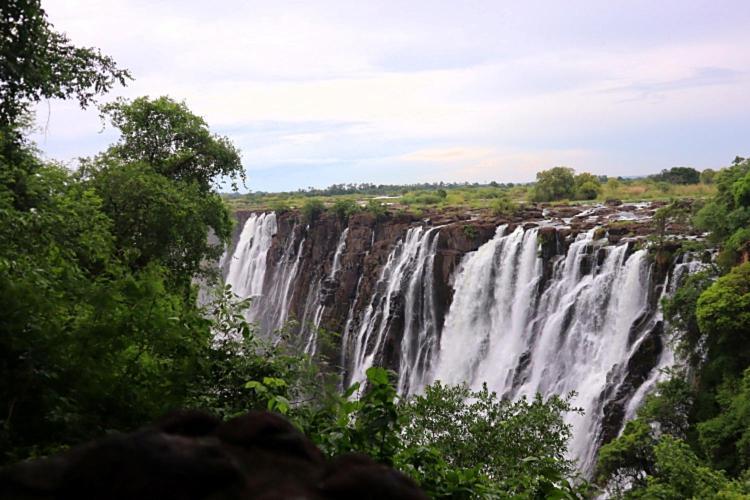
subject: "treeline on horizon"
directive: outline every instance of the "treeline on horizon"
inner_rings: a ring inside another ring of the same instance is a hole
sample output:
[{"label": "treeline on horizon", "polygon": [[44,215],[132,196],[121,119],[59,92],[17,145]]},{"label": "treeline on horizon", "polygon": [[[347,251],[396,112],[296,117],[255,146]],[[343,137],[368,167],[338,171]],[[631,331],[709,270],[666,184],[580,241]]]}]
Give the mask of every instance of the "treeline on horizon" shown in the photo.
[{"label": "treeline on horizon", "polygon": [[[125,85],[132,76],[97,49],[78,47],[50,25],[38,0],[8,0],[0,6],[0,199],[0,446],[0,465],[51,455],[110,432],[135,430],[175,408],[200,408],[226,419],[256,408],[284,414],[330,457],[346,452],[362,452],[411,476],[427,493],[436,498],[589,498],[605,490],[616,498],[749,498],[750,486],[750,161],[739,158],[713,175],[714,194],[685,208],[675,202],[657,213],[660,225],[680,217],[711,234],[707,242],[648,241],[655,264],[672,262],[677,255],[713,248],[720,252],[715,262],[691,276],[663,306],[679,361],[619,437],[602,447],[593,484],[580,477],[566,453],[570,430],[564,417],[575,410],[573,395],[508,401],[488,390],[435,384],[418,396],[398,397],[391,372],[377,366],[367,371],[367,383],[340,390],[338,357],[302,355],[293,323],[284,327],[273,344],[260,338],[243,313],[249,304],[218,283],[216,271],[203,265],[223,249],[206,241],[210,230],[225,244],[233,222],[217,188],[224,177],[243,182],[240,153],[228,138],[211,133],[207,122],[170,97],[118,99],[99,108],[120,135],[118,141],[72,170],[44,159],[28,138],[34,103],[50,98],[67,99],[85,107],[117,85]],[[545,171],[532,191],[553,197],[585,195],[592,185],[605,193],[610,182],[563,168]],[[198,304],[197,278],[213,285],[207,305]],[[335,346],[336,333],[320,332],[321,340]],[[451,193],[432,195],[451,203]]]},{"label": "treeline on horizon", "polygon": [[[325,196],[349,195],[354,194],[384,196],[399,196],[415,190],[428,190],[472,188],[495,188],[508,189],[518,186],[533,186],[536,181],[524,182],[499,182],[495,181],[483,182],[440,182],[431,182],[400,184],[377,184],[365,182],[359,183],[345,183],[333,184],[325,188],[316,188],[312,186],[291,191],[268,191],[252,190],[248,193],[244,194],[236,192],[225,192],[221,194],[229,198],[260,196],[272,194],[279,195]],[[674,167],[670,169],[664,169],[660,173],[642,176],[621,176],[593,175],[600,184],[605,184],[610,178],[620,182],[627,182],[645,179],[676,184],[712,184],[716,170],[709,168],[700,171],[690,167]]]},{"label": "treeline on horizon", "polygon": [[492,182],[484,184],[467,182],[404,184],[337,184],[325,189],[308,188],[290,192],[270,193],[260,192],[221,194],[231,210],[271,210],[282,213],[292,209],[319,210],[319,205],[350,213],[362,208],[379,213],[388,208],[392,210],[407,210],[419,216],[424,210],[446,208],[487,209],[498,215],[509,215],[525,203],[546,203],[565,204],[570,202],[659,200],[666,201],[677,198],[705,199],[715,194],[715,169],[706,169],[701,172],[689,167],[674,167],[653,175],[632,178],[599,176],[586,172],[577,173],[569,167],[556,167],[536,173],[536,181],[529,183],[502,183]]}]

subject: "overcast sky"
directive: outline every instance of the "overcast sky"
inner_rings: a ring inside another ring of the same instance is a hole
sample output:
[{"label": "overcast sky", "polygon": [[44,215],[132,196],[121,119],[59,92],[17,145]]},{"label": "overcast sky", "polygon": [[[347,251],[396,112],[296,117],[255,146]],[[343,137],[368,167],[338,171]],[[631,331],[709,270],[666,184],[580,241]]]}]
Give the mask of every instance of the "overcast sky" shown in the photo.
[{"label": "overcast sky", "polygon": [[[673,166],[715,167],[728,164],[736,155],[750,156],[750,0],[639,0],[492,1],[266,1],[48,0],[43,3],[55,28],[68,34],[75,44],[97,46],[133,72],[134,82],[104,98],[167,95],[184,101],[217,132],[228,136],[241,148],[251,190],[283,190],[345,182],[404,183],[430,181],[530,181],[537,171],[559,165],[607,175],[641,175]],[[117,137],[112,130],[102,130],[96,110],[80,111],[71,103],[53,101],[39,105],[38,120],[47,130],[35,139],[48,157],[64,161],[98,152]]]}]

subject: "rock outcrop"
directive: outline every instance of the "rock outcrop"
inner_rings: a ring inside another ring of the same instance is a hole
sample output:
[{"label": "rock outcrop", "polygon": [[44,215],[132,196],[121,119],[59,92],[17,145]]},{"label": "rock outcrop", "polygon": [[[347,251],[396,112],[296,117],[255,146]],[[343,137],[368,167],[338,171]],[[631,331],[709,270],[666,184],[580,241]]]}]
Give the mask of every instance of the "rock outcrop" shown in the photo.
[{"label": "rock outcrop", "polygon": [[310,499],[388,498],[399,499],[427,499],[412,480],[396,470],[376,463],[364,455],[350,454],[327,461],[316,446],[290,423],[277,414],[255,411],[223,423],[206,413],[191,411],[171,414],[161,421],[133,433],[108,437],[82,446],[57,456],[19,464],[0,471],[0,498],[7,499],[115,500],[182,499]]}]

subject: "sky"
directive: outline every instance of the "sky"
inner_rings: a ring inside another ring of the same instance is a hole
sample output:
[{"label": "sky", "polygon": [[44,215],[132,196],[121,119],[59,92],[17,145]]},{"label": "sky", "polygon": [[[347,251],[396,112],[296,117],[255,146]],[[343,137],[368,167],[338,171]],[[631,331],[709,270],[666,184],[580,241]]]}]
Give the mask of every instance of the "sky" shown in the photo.
[{"label": "sky", "polygon": [[[249,181],[243,191],[277,191],[353,182],[401,184],[419,182],[523,182],[533,180],[536,172],[559,165],[603,175],[644,175],[674,166],[716,168],[729,164],[736,155],[750,157],[750,0],[647,0],[341,1],[46,0],[42,2],[53,25],[79,45],[96,46],[132,72],[134,81],[102,98],[170,95],[206,119],[212,130],[231,139],[241,150]],[[51,101],[39,104],[36,117],[41,129],[34,139],[47,157],[74,165],[77,157],[95,154],[117,139],[116,131],[103,127],[96,109],[80,110],[73,102]]]}]

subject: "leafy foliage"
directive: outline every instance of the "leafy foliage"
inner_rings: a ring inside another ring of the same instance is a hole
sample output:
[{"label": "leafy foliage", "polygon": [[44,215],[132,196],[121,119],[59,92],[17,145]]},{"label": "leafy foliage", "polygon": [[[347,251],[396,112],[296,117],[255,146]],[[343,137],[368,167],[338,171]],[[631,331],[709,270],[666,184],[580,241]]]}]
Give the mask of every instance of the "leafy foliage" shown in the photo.
[{"label": "leafy foliage", "polygon": [[[746,228],[749,215],[745,190],[750,162],[738,157],[729,168],[720,170],[713,178],[717,186],[717,194],[696,215],[695,224],[711,232],[710,239],[723,248],[719,258],[720,268],[707,270],[688,277],[672,298],[664,301],[664,313],[687,367],[670,373],[670,378],[660,384],[657,393],[649,397],[638,413],[638,418],[627,425],[622,435],[600,449],[599,478],[614,495],[636,498],[746,498],[750,493],[748,479],[750,472],[750,355],[747,336],[750,331],[750,263],[736,264],[750,236]],[[716,272],[722,270],[727,274],[716,279]]]},{"label": "leafy foliage", "polygon": [[536,176],[537,181],[532,196],[533,201],[552,201],[564,199],[573,199],[575,192],[575,179],[573,169],[565,167],[555,167],[549,170],[539,172]]},{"label": "leafy foliage", "polygon": [[6,0],[0,6],[0,125],[4,128],[18,124],[19,119],[29,111],[29,105],[43,99],[56,98],[62,99],[75,98],[82,107],[89,106],[98,94],[105,93],[116,84],[124,85],[130,78],[129,71],[118,68],[112,57],[103,55],[98,49],[75,47],[65,35],[53,30],[39,0]]},{"label": "leafy foliage", "polygon": [[689,167],[674,167],[669,169],[665,169],[659,174],[651,176],[654,180],[675,184],[696,184],[700,182],[701,178],[700,172],[693,168]]},{"label": "leafy foliage", "polygon": [[119,142],[110,148],[109,154],[129,163],[142,162],[149,165],[156,173],[176,181],[195,182],[200,189],[207,191],[224,177],[231,177],[234,188],[238,179],[244,182],[245,176],[238,151],[228,138],[211,134],[205,120],[189,111],[184,102],[177,102],[165,96],[151,100],[147,97],[140,97],[131,102],[121,99],[101,107],[103,117],[108,117],[112,124],[119,129],[121,136]]},{"label": "leafy foliage", "polygon": [[410,475],[432,496],[438,498],[473,498],[477,496],[528,498],[548,497],[565,498],[580,498],[588,487],[574,477],[572,465],[564,456],[570,431],[562,416],[572,409],[566,399],[505,401],[485,388],[475,393],[464,386],[445,386],[439,383],[426,388],[424,395],[397,400],[392,374],[380,367],[367,370],[367,385],[364,389],[357,383],[340,396],[333,396],[328,404],[300,409],[291,413],[301,427],[323,449],[331,455],[353,451],[366,453],[384,463],[393,465]]},{"label": "leafy foliage", "polygon": [[307,224],[311,224],[324,212],[325,208],[324,204],[318,199],[313,198],[306,201],[304,205],[301,208],[301,212],[304,220]]}]

